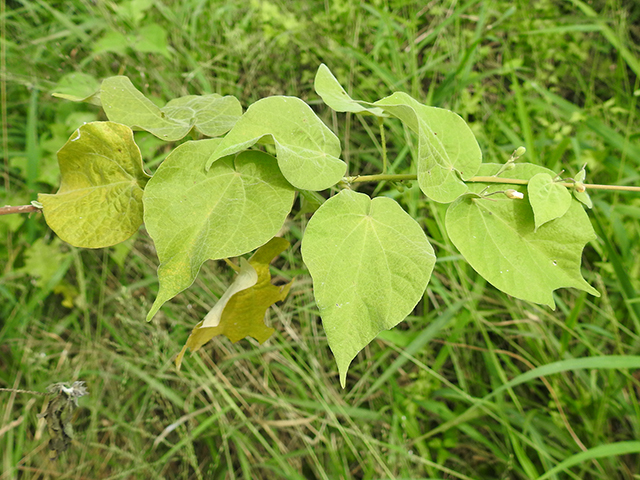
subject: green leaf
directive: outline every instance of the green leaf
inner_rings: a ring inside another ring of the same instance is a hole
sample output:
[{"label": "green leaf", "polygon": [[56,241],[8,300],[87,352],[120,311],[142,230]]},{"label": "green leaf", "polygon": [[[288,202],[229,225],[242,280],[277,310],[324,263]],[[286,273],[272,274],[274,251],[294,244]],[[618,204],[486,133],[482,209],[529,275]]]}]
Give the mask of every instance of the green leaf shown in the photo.
[{"label": "green leaf", "polygon": [[343,388],[349,365],[358,352],[374,339],[380,331],[394,327],[410,313],[423,295],[435,263],[435,255],[421,227],[391,198],[379,197],[372,200],[366,195],[347,190],[343,190],[323,204],[312,217],[306,229],[302,243],[302,255],[313,279],[315,297],[331,349],[335,355]]},{"label": "green leaf", "polygon": [[165,302],[192,284],[201,266],[206,260],[233,257],[246,253],[265,243],[280,230],[292,206],[295,192],[282,176],[273,157],[258,151],[244,152],[235,158],[231,156],[220,160],[207,172],[203,167],[221,139],[186,142],[175,149],[160,166],[144,191],[145,225],[154,241],[160,261],[159,271],[160,291],[146,319],[150,320]]},{"label": "green leaf", "polygon": [[341,152],[339,140],[331,131],[315,114],[305,102],[295,97],[274,96],[262,99],[251,105],[226,136],[206,164],[206,169],[222,157],[245,150],[261,140],[275,143],[278,165],[284,176],[293,186],[305,190],[324,190],[336,184],[346,173],[346,164],[338,158]]},{"label": "green leaf", "polygon": [[58,160],[61,172],[61,187],[55,195],[39,194],[38,201],[42,203],[46,222],[61,239],[77,247],[92,248],[101,248],[122,242],[135,233],[142,223],[143,212],[142,195],[149,176],[144,172],[140,152],[134,141],[133,132],[126,126],[111,122],[92,122],[84,125],[74,132],[58,153]]},{"label": "green leaf", "polygon": [[239,259],[241,266],[237,278],[204,319],[195,326],[185,345],[174,361],[179,369],[187,348],[194,352],[217,335],[225,335],[234,343],[249,336],[254,337],[261,345],[272,335],[275,330],[265,325],[264,320],[266,311],[272,304],[285,299],[289,292],[292,282],[280,287],[271,284],[271,275],[269,271],[269,263],[285,249],[289,246],[289,241],[279,237],[275,237],[266,244],[258,249],[248,262],[243,258]]},{"label": "green leaf", "polygon": [[163,108],[158,107],[135,88],[129,79],[123,75],[105,79],[101,86],[100,94],[102,105],[109,119],[129,126],[133,128],[145,130],[164,141],[176,141],[186,136],[193,127],[204,135],[209,136],[220,136],[230,130],[242,113],[242,109],[237,99],[232,96],[222,97],[216,94],[200,96],[187,96],[172,100]]},{"label": "green leaf", "polygon": [[93,76],[80,72],[76,72],[63,76],[58,82],[52,96],[76,102],[85,102],[100,106],[101,104],[99,92],[100,88],[100,84]]},{"label": "green leaf", "polygon": [[325,64],[321,64],[317,72],[314,83],[314,88],[316,92],[329,107],[338,112],[350,112],[374,115],[380,117],[385,117],[387,116],[381,108],[368,108],[363,106],[351,98]]},{"label": "green leaf", "polygon": [[473,133],[464,120],[456,114],[448,110],[423,105],[405,93],[399,92],[372,104],[382,108],[386,112],[398,118],[418,135],[418,159],[417,172],[419,186],[426,196],[439,203],[450,203],[469,190],[464,182],[475,175],[482,161],[481,151]]},{"label": "green leaf", "polygon": [[[494,196],[483,198],[470,193],[460,198],[449,207],[446,216],[446,228],[451,240],[473,268],[495,287],[514,297],[555,308],[552,292],[556,289],[574,287],[599,297],[598,292],[583,279],[580,270],[582,250],[588,241],[595,239],[595,234],[584,209],[576,202],[572,202],[567,212],[561,217],[546,223],[536,230],[533,210],[527,201]],[[528,180],[538,173],[553,173],[549,170],[530,164],[517,164],[514,169],[504,173],[505,177]],[[502,166],[494,164],[484,164],[479,172],[479,176],[489,176],[496,173]],[[487,193],[514,187],[508,184],[491,184]],[[473,191],[482,191],[485,184],[474,184]],[[515,186],[516,190],[525,192],[525,186]]]},{"label": "green leaf", "polygon": [[566,187],[555,182],[550,174],[546,173],[540,173],[533,176],[529,181],[527,188],[529,202],[533,210],[536,231],[542,225],[550,221],[563,216],[567,211],[571,205],[572,199],[571,195]]}]

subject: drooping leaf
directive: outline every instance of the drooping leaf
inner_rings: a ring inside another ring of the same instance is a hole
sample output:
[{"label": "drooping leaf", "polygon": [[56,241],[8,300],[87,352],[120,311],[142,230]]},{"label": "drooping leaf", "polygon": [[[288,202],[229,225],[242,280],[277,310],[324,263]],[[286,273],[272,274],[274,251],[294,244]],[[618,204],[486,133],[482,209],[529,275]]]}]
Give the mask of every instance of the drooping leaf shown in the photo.
[{"label": "drooping leaf", "polygon": [[100,88],[100,83],[91,75],[80,72],[75,72],[63,76],[58,82],[52,94],[52,96],[76,102],[87,102],[99,106],[101,105],[99,92]]},{"label": "drooping leaf", "polygon": [[134,141],[133,132],[126,126],[111,122],[92,122],[84,125],[74,132],[57,154],[61,173],[61,186],[56,194],[38,194],[38,201],[42,203],[44,215],[47,223],[61,239],[77,247],[92,248],[101,248],[122,242],[135,233],[142,223],[143,213],[142,196],[144,187],[150,177],[144,172],[140,152]]},{"label": "drooping leaf", "polygon": [[398,118],[418,135],[418,161],[417,170],[419,186],[426,196],[439,203],[450,203],[469,190],[463,180],[469,179],[475,175],[482,161],[482,156],[480,148],[471,129],[461,117],[448,110],[423,105],[405,93],[398,92],[372,104],[380,107],[386,112]]},{"label": "drooping leaf", "polygon": [[187,347],[194,353],[214,337],[220,335],[225,335],[234,343],[246,337],[251,336],[263,344],[272,334],[275,329],[265,326],[264,319],[266,310],[273,304],[286,298],[293,282],[280,287],[272,285],[269,264],[275,257],[288,247],[289,242],[279,237],[275,237],[257,251],[248,262],[242,257],[240,272],[233,283],[203,320],[196,325],[175,361],[179,369]]},{"label": "drooping leaf", "polygon": [[366,195],[348,190],[344,190],[325,202],[316,212],[307,226],[302,243],[302,255],[313,279],[315,297],[331,349],[334,353],[340,374],[341,384],[345,385],[347,370],[354,357],[381,331],[394,327],[410,313],[423,295],[435,263],[435,255],[421,227],[391,198],[379,197],[372,200]]},{"label": "drooping leaf", "polygon": [[[593,206],[592,200],[586,190],[579,191],[575,186],[572,190],[573,196],[584,205],[588,208],[591,209]],[[586,167],[586,163],[579,172],[575,175],[576,186],[580,185],[585,186],[583,184],[586,178],[586,173],[585,169]]]},{"label": "drooping leaf", "polygon": [[[514,297],[556,308],[552,294],[555,289],[574,287],[596,296],[598,292],[583,279],[580,269],[582,251],[587,242],[595,238],[595,233],[583,208],[573,200],[568,210],[563,216],[542,225],[536,230],[533,210],[526,200],[511,199],[497,195],[481,199],[477,194],[469,194],[459,199],[449,207],[446,216],[446,228],[452,242],[474,269],[495,287]],[[538,173],[554,173],[549,170],[532,164],[516,164],[515,168],[502,174],[503,177],[528,180]],[[494,164],[483,164],[478,176],[490,176],[496,173],[502,166]],[[492,183],[486,193],[513,188],[524,193],[526,187]],[[482,191],[486,184],[475,184],[471,189],[476,192]]]},{"label": "drooping leaf", "polygon": [[175,149],[161,165],[145,190],[144,199],[146,228],[154,241],[160,261],[158,271],[160,290],[147,318],[151,319],[165,302],[192,284],[201,266],[206,260],[233,257],[246,253],[265,243],[280,230],[292,206],[295,192],[279,171],[275,158],[258,151],[244,152],[236,157],[230,156],[220,160],[207,172],[203,167],[219,143],[219,139],[186,142]]},{"label": "drooping leaf", "polygon": [[226,136],[207,162],[206,169],[222,157],[245,150],[260,141],[272,141],[275,145],[278,165],[284,176],[293,186],[305,190],[323,190],[336,184],[346,173],[346,164],[338,158],[341,152],[339,140],[331,131],[315,114],[305,102],[295,97],[274,96],[262,99],[251,105]]},{"label": "drooping leaf", "polygon": [[329,69],[325,64],[321,64],[317,72],[314,83],[314,88],[316,92],[329,107],[338,112],[350,112],[374,115],[380,117],[385,117],[387,116],[381,108],[369,108],[365,107],[350,97]]},{"label": "drooping leaf", "polygon": [[109,119],[129,126],[133,128],[145,130],[164,141],[176,141],[187,135],[193,127],[205,136],[220,136],[230,130],[243,112],[238,100],[232,96],[222,97],[216,94],[197,96],[192,95],[172,100],[163,108],[158,107],[137,90],[128,78],[124,76],[106,78],[101,85],[100,94],[102,105]]},{"label": "drooping leaf", "polygon": [[537,230],[542,225],[550,221],[563,216],[567,211],[571,205],[572,199],[571,195],[566,187],[553,181],[553,177],[547,173],[540,173],[533,176],[529,181],[527,188],[528,198],[534,214],[535,228]]}]

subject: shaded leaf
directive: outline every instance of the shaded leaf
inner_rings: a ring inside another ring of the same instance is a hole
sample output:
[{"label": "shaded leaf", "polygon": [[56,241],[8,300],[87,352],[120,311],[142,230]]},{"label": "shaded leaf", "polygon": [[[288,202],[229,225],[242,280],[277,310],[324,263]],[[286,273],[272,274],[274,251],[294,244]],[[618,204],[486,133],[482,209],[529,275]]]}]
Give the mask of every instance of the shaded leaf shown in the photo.
[{"label": "shaded leaf", "polygon": [[373,104],[399,119],[418,135],[418,161],[417,170],[419,186],[426,196],[437,202],[449,203],[468,191],[467,185],[462,181],[469,179],[475,175],[482,161],[482,156],[480,148],[471,129],[461,117],[448,110],[423,105],[405,93],[398,92]]},{"label": "shaded leaf", "polygon": [[321,64],[316,74],[314,84],[314,88],[316,92],[329,107],[338,112],[350,112],[375,115],[379,117],[385,117],[387,116],[381,108],[367,108],[351,98],[325,64]]},{"label": "shaded leaf", "polygon": [[566,187],[555,182],[550,174],[546,173],[540,173],[533,176],[529,181],[527,188],[529,202],[533,210],[535,226],[536,231],[542,225],[550,221],[563,216],[570,207],[572,200],[571,195]]},{"label": "shaded leaf", "polygon": [[160,166],[145,190],[144,199],[146,227],[155,244],[160,262],[158,270],[160,291],[146,319],[150,319],[165,302],[192,284],[202,264],[207,260],[239,256],[264,244],[280,230],[292,206],[295,192],[279,171],[275,158],[258,151],[244,152],[236,157],[231,156],[217,161],[209,171],[205,171],[204,165],[219,143],[219,139],[186,142],[175,149]]},{"label": "shaded leaf", "polygon": [[[552,294],[555,289],[574,287],[599,297],[599,293],[583,279],[580,269],[582,251],[587,242],[595,238],[595,233],[583,208],[573,200],[568,210],[563,216],[542,225],[536,230],[533,210],[528,202],[496,196],[481,199],[478,195],[470,194],[460,198],[449,207],[446,216],[446,228],[452,242],[474,269],[495,287],[510,295],[524,300],[556,307]],[[505,177],[527,180],[540,173],[552,174],[550,170],[530,164],[517,164],[514,169],[504,173]],[[499,171],[501,165],[483,164],[478,176],[489,176]],[[526,187],[503,184],[491,184],[487,192],[512,188],[524,192]],[[485,188],[485,184],[476,184],[471,188],[478,192]]]},{"label": "shaded leaf", "polygon": [[220,136],[230,130],[242,113],[242,108],[238,100],[232,96],[222,97],[216,94],[197,96],[192,95],[172,100],[163,108],[158,107],[137,90],[128,78],[124,76],[106,78],[101,85],[100,96],[103,108],[109,119],[129,126],[133,128],[145,130],[165,141],[176,141],[187,135],[193,127],[204,135],[209,136]]},{"label": "shaded leaf", "polygon": [[226,136],[207,162],[206,168],[210,168],[212,164],[222,157],[248,149],[259,141],[272,141],[275,145],[278,165],[285,178],[296,188],[307,190],[323,190],[336,184],[346,173],[346,164],[338,158],[341,152],[339,140],[331,131],[315,114],[305,102],[295,97],[274,96],[262,99],[251,105]]},{"label": "shaded leaf", "polygon": [[58,82],[51,96],[77,102],[85,102],[101,106],[99,91],[100,91],[100,83],[93,76],[80,72],[75,72],[63,76]]},{"label": "shaded leaf", "polygon": [[225,334],[233,343],[250,336],[263,343],[272,335],[275,329],[265,326],[264,319],[266,311],[272,304],[285,299],[289,292],[292,282],[280,287],[272,285],[269,264],[272,260],[289,246],[289,242],[282,238],[274,237],[251,257],[248,262],[242,257],[240,272],[233,283],[206,317],[195,326],[185,345],[174,361],[179,369],[187,347],[194,353],[206,343],[216,336]]},{"label": "shaded leaf", "polygon": [[75,246],[87,248],[101,248],[122,242],[135,233],[142,223],[143,212],[142,199],[143,190],[150,177],[144,172],[140,152],[135,142],[130,128],[113,122],[92,122],[84,125],[74,132],[57,154],[61,173],[61,186],[56,194],[38,194],[38,201],[42,203],[45,220],[61,239]]},{"label": "shaded leaf", "polygon": [[391,198],[379,197],[372,200],[366,195],[347,190],[343,190],[323,204],[309,221],[302,243],[302,255],[313,279],[315,297],[331,349],[335,356],[343,388],[349,365],[358,352],[374,339],[379,332],[394,327],[410,313],[423,295],[435,263],[435,255],[421,227]]}]

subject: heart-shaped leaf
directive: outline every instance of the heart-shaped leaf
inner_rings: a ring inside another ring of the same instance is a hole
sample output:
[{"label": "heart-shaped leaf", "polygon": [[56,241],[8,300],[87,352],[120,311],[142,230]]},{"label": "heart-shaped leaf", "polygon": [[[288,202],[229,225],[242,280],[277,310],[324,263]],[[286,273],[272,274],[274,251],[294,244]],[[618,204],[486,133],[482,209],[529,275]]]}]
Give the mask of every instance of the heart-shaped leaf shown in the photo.
[{"label": "heart-shaped leaf", "polygon": [[74,132],[57,154],[61,173],[61,187],[55,195],[39,194],[38,201],[42,204],[46,222],[61,239],[77,247],[92,248],[101,248],[122,242],[135,233],[142,223],[143,215],[142,194],[149,177],[144,171],[140,151],[134,141],[133,133],[129,127],[111,122],[92,122],[84,125]]},{"label": "heart-shaped leaf", "polygon": [[418,162],[417,169],[419,186],[426,196],[437,202],[448,204],[469,190],[463,181],[475,176],[482,161],[481,151],[473,133],[464,120],[456,114],[448,110],[423,105],[405,93],[398,92],[373,104],[399,119],[418,135]]},{"label": "heart-shaped leaf", "polygon": [[302,243],[302,255],[313,279],[315,297],[331,349],[335,355],[343,388],[349,365],[358,352],[374,339],[380,331],[394,327],[410,313],[423,295],[435,263],[435,255],[421,227],[391,198],[379,197],[372,200],[366,195],[347,190],[343,190],[323,204],[309,221]]},{"label": "heart-shaped leaf", "polygon": [[[595,238],[595,233],[583,208],[573,200],[568,210],[562,217],[547,222],[536,229],[533,210],[526,200],[512,199],[495,195],[483,198],[475,194],[469,194],[459,199],[448,208],[446,216],[446,229],[453,243],[475,270],[497,288],[510,295],[524,300],[556,307],[552,294],[555,289],[574,287],[599,297],[599,293],[583,279],[580,269],[582,251],[587,242]],[[513,178],[527,180],[540,173],[552,174],[550,170],[530,164],[519,164],[503,175]],[[491,176],[500,170],[500,165],[484,164],[479,172],[479,176]],[[486,193],[515,187],[507,184],[491,184]],[[475,184],[472,189],[480,193],[486,184]],[[516,190],[524,193],[525,186],[516,186]]]},{"label": "heart-shaped leaf", "polygon": [[265,137],[269,137],[275,144],[278,165],[284,176],[294,187],[305,190],[323,190],[336,184],[346,173],[346,164],[338,158],[341,152],[339,140],[331,131],[315,114],[305,102],[295,97],[274,96],[262,99],[251,105],[222,141],[207,163],[207,169],[219,158],[245,150]]},{"label": "heart-shaped leaf", "polygon": [[144,199],[146,228],[154,241],[161,264],[158,269],[160,290],[147,318],[151,319],[165,302],[192,284],[201,266],[206,260],[233,257],[246,253],[264,244],[280,230],[292,206],[295,192],[279,171],[275,158],[258,151],[244,152],[235,158],[231,156],[220,160],[207,172],[204,168],[205,163],[220,142],[219,138],[185,143],[176,148],[160,166],[145,190]]},{"label": "heart-shaped leaf", "polygon": [[527,188],[529,202],[533,210],[536,231],[542,225],[548,222],[564,215],[571,205],[572,199],[571,195],[566,187],[553,181],[553,177],[549,174],[545,173],[540,173],[533,176],[529,181]]},{"label": "heart-shaped leaf", "polygon": [[275,237],[266,244],[258,249],[248,262],[242,257],[240,261],[241,267],[238,275],[233,283],[203,320],[196,325],[182,350],[174,361],[179,369],[187,348],[194,352],[217,335],[226,335],[233,343],[250,336],[263,343],[273,334],[274,329],[265,325],[264,318],[266,310],[273,304],[286,298],[293,282],[280,287],[271,284],[271,276],[269,270],[269,262],[290,245],[288,241],[279,237]]},{"label": "heart-shaped leaf", "polygon": [[194,127],[204,135],[209,136],[220,136],[230,130],[242,113],[242,108],[238,100],[232,96],[222,97],[216,94],[197,96],[192,95],[172,100],[163,108],[158,107],[137,90],[128,78],[124,76],[106,78],[101,85],[100,94],[102,105],[109,119],[129,126],[133,128],[145,130],[165,141],[175,141],[184,137]]}]

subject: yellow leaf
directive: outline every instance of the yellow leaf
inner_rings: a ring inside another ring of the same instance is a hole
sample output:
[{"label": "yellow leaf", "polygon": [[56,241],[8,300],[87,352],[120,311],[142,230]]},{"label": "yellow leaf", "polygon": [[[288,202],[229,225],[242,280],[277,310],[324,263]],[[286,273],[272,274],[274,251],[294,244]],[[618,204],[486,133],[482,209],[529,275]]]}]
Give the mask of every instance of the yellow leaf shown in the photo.
[{"label": "yellow leaf", "polygon": [[257,250],[248,262],[242,257],[240,270],[236,279],[205,318],[195,326],[185,345],[174,361],[179,369],[187,347],[194,353],[211,339],[219,335],[225,335],[234,343],[248,336],[252,337],[262,343],[268,339],[273,333],[275,329],[265,326],[264,319],[266,310],[274,303],[285,299],[289,292],[293,281],[283,286],[272,285],[269,265],[272,260],[289,246],[289,241],[279,237],[275,237],[266,244]]}]

